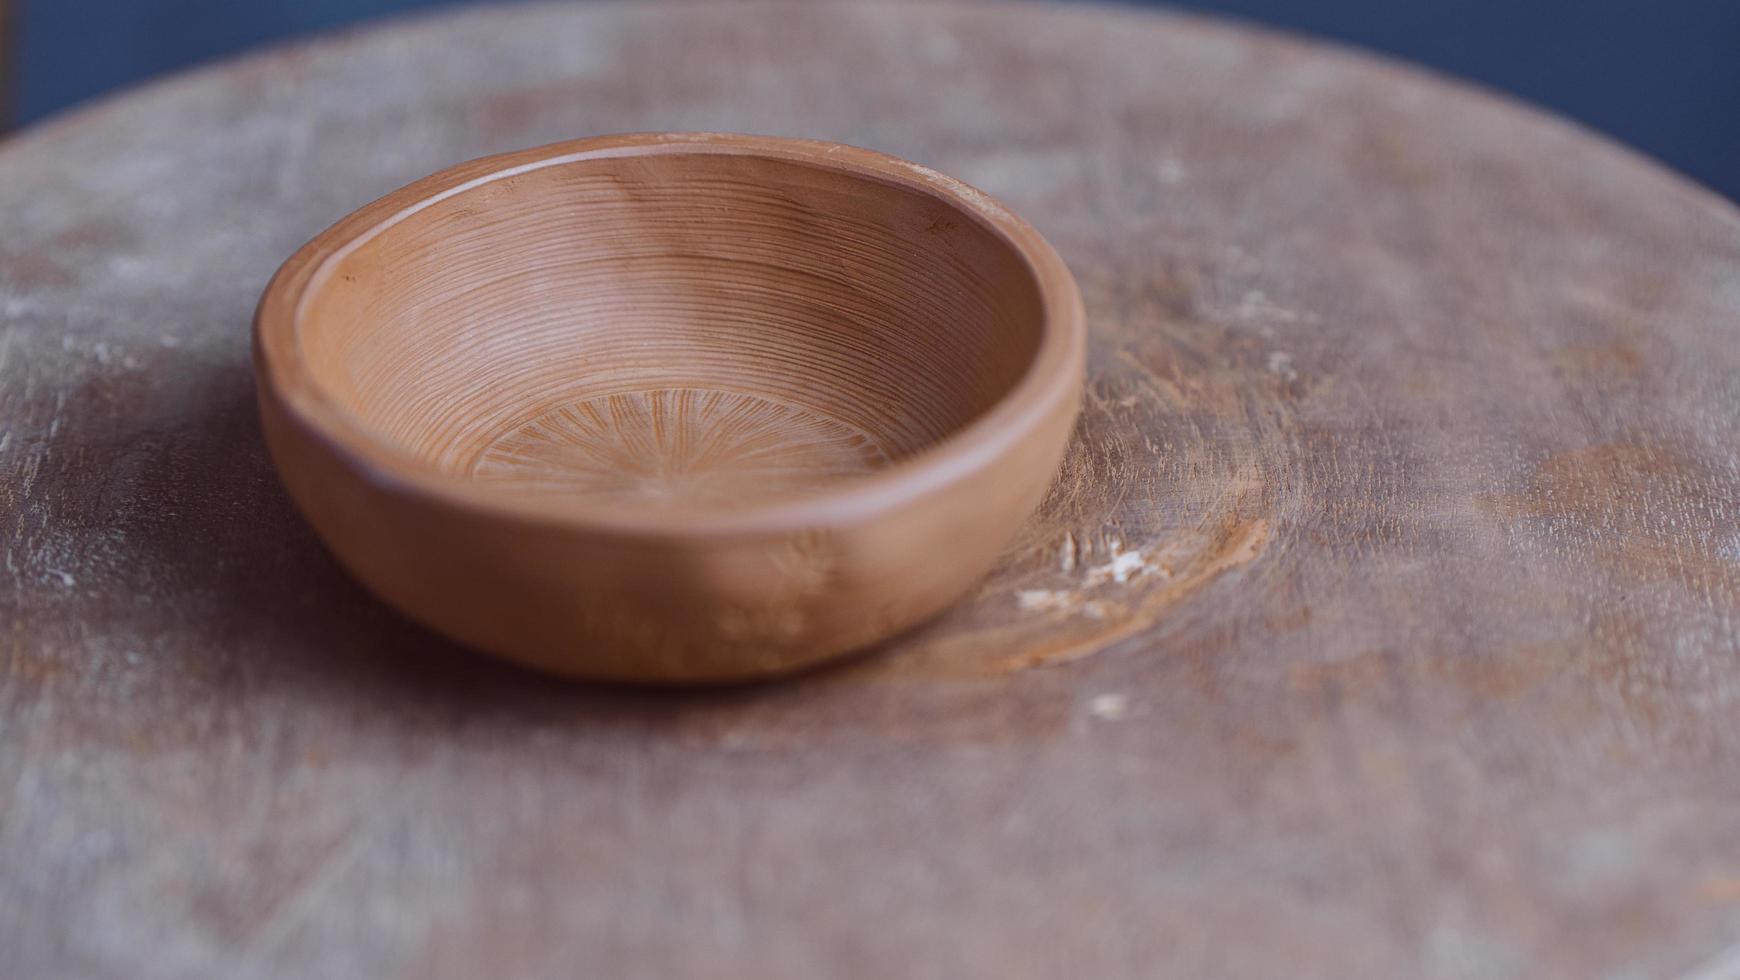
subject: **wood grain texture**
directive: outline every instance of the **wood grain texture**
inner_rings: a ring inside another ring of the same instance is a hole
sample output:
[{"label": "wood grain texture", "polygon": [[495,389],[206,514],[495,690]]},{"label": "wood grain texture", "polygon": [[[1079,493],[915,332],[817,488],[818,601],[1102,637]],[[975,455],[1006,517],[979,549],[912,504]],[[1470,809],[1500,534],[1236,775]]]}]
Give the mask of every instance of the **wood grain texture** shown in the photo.
[{"label": "wood grain texture", "polygon": [[[0,149],[0,654],[0,976],[164,977],[565,975],[1706,977],[1734,966],[1740,909],[1740,219],[1731,205],[1571,125],[1372,59],[1200,21],[1093,7],[607,5],[468,12],[314,44],[182,77],[20,136]],[[1088,401],[1059,484],[987,583],[944,619],[857,663],[777,686],[680,697],[565,686],[481,661],[408,626],[353,585],[291,511],[263,454],[247,363],[247,320],[262,284],[285,255],[336,217],[415,176],[484,153],[600,132],[702,128],[814,136],[878,148],[956,175],[1006,200],[1057,245],[1081,282],[1091,325]]]}]

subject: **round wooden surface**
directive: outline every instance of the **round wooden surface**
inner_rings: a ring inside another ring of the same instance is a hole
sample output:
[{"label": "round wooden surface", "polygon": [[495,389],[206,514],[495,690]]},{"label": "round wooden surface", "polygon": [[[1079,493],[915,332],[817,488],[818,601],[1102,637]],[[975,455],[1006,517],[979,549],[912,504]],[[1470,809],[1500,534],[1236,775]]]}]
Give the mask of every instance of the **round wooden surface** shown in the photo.
[{"label": "round wooden surface", "polygon": [[[601,4],[470,10],[283,50],[151,86],[11,139],[0,159],[0,976],[143,977],[594,975],[865,976],[1730,976],[1740,956],[1740,542],[1740,217],[1731,205],[1575,127],[1394,65],[1242,29],[1114,8]],[[247,323],[276,264],[330,221],[408,180],[468,157],[600,132],[725,129],[843,140],[929,164],[1004,198],[1055,243],[1081,282],[1092,330],[1085,415],[1054,493],[982,587],[951,613],[873,656],[784,684],[682,696],[565,685],[479,659],[402,622],[341,572],[289,505],[264,453],[253,404]]]}]

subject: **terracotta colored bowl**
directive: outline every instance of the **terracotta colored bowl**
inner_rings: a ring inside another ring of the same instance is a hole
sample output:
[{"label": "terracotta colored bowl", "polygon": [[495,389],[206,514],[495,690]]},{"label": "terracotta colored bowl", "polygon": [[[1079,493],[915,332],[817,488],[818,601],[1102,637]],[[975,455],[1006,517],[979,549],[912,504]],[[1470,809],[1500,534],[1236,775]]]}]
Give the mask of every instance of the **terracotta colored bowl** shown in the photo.
[{"label": "terracotta colored bowl", "polygon": [[881,640],[940,611],[979,578],[1048,487],[1073,426],[1082,385],[1084,328],[1080,298],[1065,265],[1033,229],[987,196],[936,172],[883,155],[834,144],[737,135],[614,135],[463,163],[356,211],[291,257],[265,292],[255,322],[255,359],[266,438],[290,494],[341,561],[378,595],[416,619],[467,644],[550,671],[590,677],[669,681],[737,679],[795,669]]}]

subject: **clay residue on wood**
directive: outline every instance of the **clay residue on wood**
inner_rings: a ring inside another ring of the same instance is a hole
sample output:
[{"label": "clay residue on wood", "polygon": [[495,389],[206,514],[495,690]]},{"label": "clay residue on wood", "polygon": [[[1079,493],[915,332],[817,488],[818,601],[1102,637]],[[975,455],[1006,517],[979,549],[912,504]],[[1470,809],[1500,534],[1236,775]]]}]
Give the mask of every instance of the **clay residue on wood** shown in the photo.
[{"label": "clay residue on wood", "polygon": [[[973,606],[989,605],[989,614],[1000,618],[998,625],[977,632],[936,637],[921,633],[907,647],[864,663],[861,668],[878,675],[966,678],[990,676],[1068,663],[1109,648],[1156,625],[1168,611],[1226,574],[1260,560],[1272,537],[1269,518],[1228,513],[1210,517],[1203,525],[1129,546],[1118,538],[1092,540],[1085,546],[1096,562],[1050,580],[1046,587],[982,590]],[[1059,549],[1083,548],[1082,535],[1068,533]]]},{"label": "clay residue on wood", "polygon": [[[1260,331],[1228,328],[1236,314],[1215,298],[1196,298],[1209,281],[1197,271],[1164,266],[1114,278],[1083,279],[1091,323],[1117,322],[1095,311],[1152,311],[1159,319],[1156,329],[1116,337],[1090,336],[1088,388],[1078,430],[1047,500],[1012,542],[1003,561],[974,594],[934,623],[857,668],[873,676],[980,678],[1075,661],[1161,627],[1177,607],[1226,575],[1258,565],[1300,511],[1302,482],[1292,474],[1304,451],[1298,409],[1319,381],[1310,360],[1289,355],[1285,371],[1274,371],[1274,347]],[[1221,613],[1256,602],[1259,593],[1231,593]]]},{"label": "clay residue on wood", "polygon": [[1638,347],[1622,338],[1604,344],[1568,346],[1553,352],[1552,365],[1569,380],[1576,381],[1591,378],[1606,380],[1626,378],[1636,374],[1642,367],[1644,359]]},{"label": "clay residue on wood", "polygon": [[1740,554],[1735,553],[1740,534],[1740,505],[1723,476],[1682,447],[1644,442],[1610,442],[1554,454],[1534,465],[1516,488],[1478,498],[1481,509],[1510,523],[1517,546],[1573,560],[1595,561],[1606,571],[1636,581],[1674,581],[1704,596],[1740,596]]},{"label": "clay residue on wood", "polygon": [[[1090,575],[1079,588],[1038,593],[1047,597],[1043,608],[1064,616],[1080,616],[1104,624],[1104,628],[1053,646],[1041,646],[1001,660],[995,665],[1002,670],[1018,670],[1066,663],[1122,640],[1153,624],[1162,611],[1208,584],[1225,572],[1258,559],[1269,539],[1269,522],[1261,517],[1243,520],[1229,519],[1201,542],[1170,542],[1159,546],[1157,555],[1147,556],[1141,551],[1123,552],[1094,573],[1104,573],[1109,569],[1128,571],[1125,576]],[[1148,576],[1152,579],[1132,604],[1099,596]],[[1027,597],[1036,594],[1030,591],[1019,594],[1023,607],[1031,607]],[[1205,542],[1201,551],[1192,547]]]}]

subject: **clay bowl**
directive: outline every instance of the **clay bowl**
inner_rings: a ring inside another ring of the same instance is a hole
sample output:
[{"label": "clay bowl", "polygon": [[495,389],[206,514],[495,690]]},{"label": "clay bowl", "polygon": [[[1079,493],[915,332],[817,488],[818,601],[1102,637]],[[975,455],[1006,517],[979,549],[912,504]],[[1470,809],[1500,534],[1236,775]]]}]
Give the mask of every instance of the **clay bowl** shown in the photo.
[{"label": "clay bowl", "polygon": [[981,576],[1048,488],[1072,428],[1082,387],[1084,327],[1079,294],[1062,261],[1032,228],[987,196],[936,172],[884,155],[835,144],[745,136],[681,134],[595,138],[474,161],[421,180],[355,212],[292,256],[265,291],[255,322],[255,363],[266,438],[289,493],[338,558],[376,594],[427,626],[482,650],[561,674],[647,681],[717,681],[785,672],[874,643],[939,612]]}]

